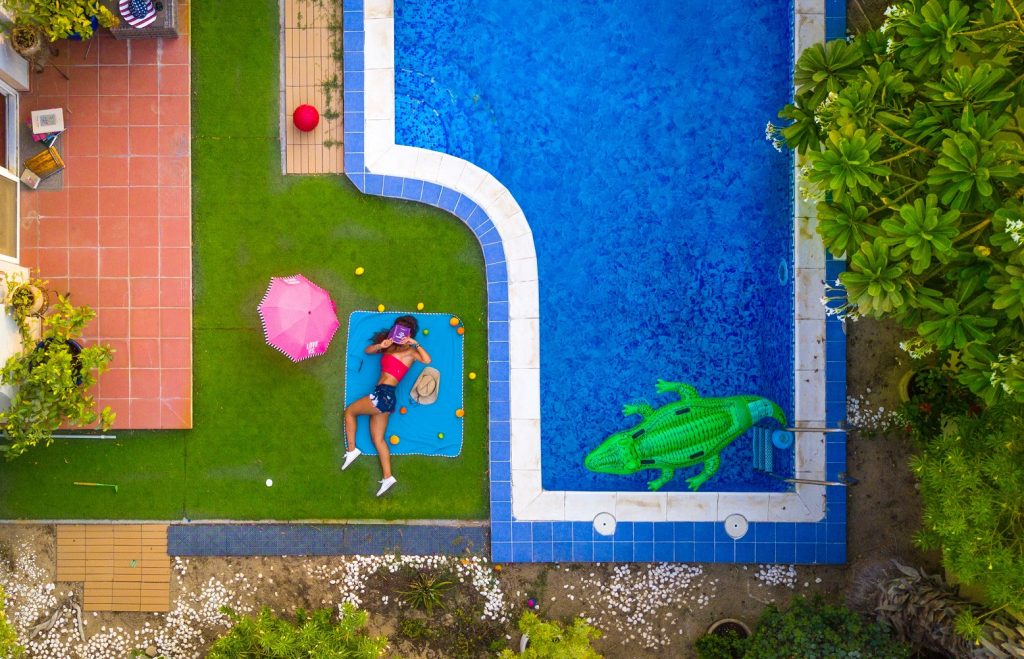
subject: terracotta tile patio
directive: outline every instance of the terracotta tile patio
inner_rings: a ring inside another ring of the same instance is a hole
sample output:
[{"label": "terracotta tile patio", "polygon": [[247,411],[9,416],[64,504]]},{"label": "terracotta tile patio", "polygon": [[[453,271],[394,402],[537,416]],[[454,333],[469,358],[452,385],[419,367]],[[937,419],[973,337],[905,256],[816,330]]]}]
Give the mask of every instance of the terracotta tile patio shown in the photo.
[{"label": "terracotta tile patio", "polygon": [[105,341],[117,351],[110,371],[101,377],[95,392],[100,405],[110,405],[118,415],[118,428],[191,428],[191,292],[190,83],[188,8],[179,4],[179,39],[116,40],[104,31],[89,42],[69,43],[53,61],[71,78],[67,81],[52,67],[33,75],[31,92],[20,96],[23,121],[31,110],[59,106],[65,108],[66,131],[58,144],[67,166],[61,191],[32,191],[23,188],[21,212],[22,264],[36,271],[58,291],[71,293],[73,302],[97,309],[97,319],[86,329],[85,342]]}]

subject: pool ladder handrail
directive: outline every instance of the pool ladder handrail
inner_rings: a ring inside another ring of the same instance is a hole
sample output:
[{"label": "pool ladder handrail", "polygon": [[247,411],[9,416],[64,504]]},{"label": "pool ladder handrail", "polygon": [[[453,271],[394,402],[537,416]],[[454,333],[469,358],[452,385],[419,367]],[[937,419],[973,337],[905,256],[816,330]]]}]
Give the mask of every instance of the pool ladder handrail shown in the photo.
[{"label": "pool ladder handrail", "polygon": [[846,428],[838,427],[834,428],[805,426],[795,427],[772,428],[757,425],[753,426],[753,466],[755,471],[791,484],[804,484],[847,487],[859,482],[846,472],[840,472],[838,481],[831,481],[791,477],[783,477],[773,472],[773,444],[772,435],[776,432],[784,432],[794,434],[801,432],[832,433],[841,433],[846,432]]}]

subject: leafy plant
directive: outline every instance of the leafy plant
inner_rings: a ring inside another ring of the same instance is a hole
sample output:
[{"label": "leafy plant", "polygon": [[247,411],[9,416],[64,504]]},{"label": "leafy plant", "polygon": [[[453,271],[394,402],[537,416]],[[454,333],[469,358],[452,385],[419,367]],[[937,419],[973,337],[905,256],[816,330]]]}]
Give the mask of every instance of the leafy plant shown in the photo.
[{"label": "leafy plant", "polygon": [[928,575],[921,571],[893,561],[900,574],[877,585],[877,600],[874,606],[879,620],[893,629],[897,636],[919,650],[924,650],[942,656],[973,656],[978,645],[993,656],[1024,656],[1024,615],[1010,611],[986,610],[980,605],[961,598],[937,575]]},{"label": "leafy plant", "polygon": [[933,363],[928,363],[913,373],[908,401],[900,405],[897,411],[898,418],[904,425],[906,430],[916,442],[923,443],[929,441],[941,432],[943,418],[953,415],[976,415],[982,412],[981,401],[956,379],[954,370],[945,366],[941,367]]},{"label": "leafy plant", "polygon": [[446,576],[434,574],[418,573],[409,582],[408,589],[399,593],[402,598],[406,603],[415,608],[424,609],[429,613],[436,606],[444,609],[443,598],[444,594],[454,585]]},{"label": "leafy plant", "polygon": [[222,607],[221,611],[230,617],[234,624],[229,632],[215,641],[207,655],[208,659],[236,659],[240,657],[259,657],[267,659],[290,659],[294,657],[309,657],[347,659],[371,659],[383,656],[387,643],[386,637],[371,637],[365,631],[368,614],[345,602],[337,622],[333,621],[331,609],[319,609],[309,613],[297,608],[295,622],[276,617],[268,607],[263,607],[257,616],[240,616],[229,607]]},{"label": "leafy plant", "polygon": [[580,659],[600,659],[601,655],[591,647],[591,640],[600,638],[601,632],[579,618],[575,618],[567,627],[563,628],[559,623],[552,621],[544,621],[531,611],[526,611],[521,616],[518,623],[520,631],[529,637],[529,644],[523,654],[517,654],[508,649],[503,650],[499,656],[503,659],[510,659],[521,656],[525,659],[563,659],[567,658]]},{"label": "leafy plant", "polygon": [[94,32],[92,21],[94,17],[100,26],[109,28],[117,26],[120,20],[98,0],[0,0],[0,5],[14,17],[16,24],[36,26],[52,41],[67,38],[73,34],[85,39],[90,38]]},{"label": "leafy plant", "polygon": [[705,634],[697,638],[694,644],[698,659],[742,659],[746,651],[748,641],[737,634],[733,629],[725,634]]},{"label": "leafy plant", "polygon": [[966,415],[947,420],[940,434],[927,444],[921,453],[912,459],[911,468],[920,481],[923,510],[923,528],[915,540],[924,548],[941,549],[946,570],[960,581],[982,587],[993,605],[1024,611],[1024,442],[1020,436],[1024,424],[1024,404],[1007,402],[987,409],[975,417]]},{"label": "leafy plant", "polygon": [[0,585],[0,656],[16,659],[25,656],[25,651],[23,647],[18,644],[17,631],[8,619],[5,608],[6,596],[4,589]]},{"label": "leafy plant", "polygon": [[30,278],[25,280],[20,277],[8,274],[4,280],[6,287],[6,300],[9,312],[17,325],[23,342],[29,342],[32,338],[28,320],[35,308],[44,306],[46,302],[48,282],[37,278]]},{"label": "leafy plant", "polygon": [[10,407],[0,414],[0,427],[6,435],[6,444],[0,446],[8,459],[13,459],[37,444],[49,445],[52,441],[52,433],[66,423],[80,427],[96,424],[103,430],[108,430],[116,417],[108,406],[97,414],[94,399],[87,391],[96,383],[96,375],[105,372],[112,358],[112,349],[104,345],[85,347],[76,355],[68,341],[80,336],[84,327],[96,315],[88,306],[74,307],[66,296],[61,296],[45,318],[45,329],[38,344],[30,340],[26,342],[21,352],[11,356],[0,371],[0,382],[17,388]]},{"label": "leafy plant", "polygon": [[867,621],[857,613],[843,606],[828,603],[818,598],[811,600],[797,596],[788,609],[781,611],[771,604],[762,613],[755,633],[748,639],[744,659],[758,659],[769,657],[798,657],[802,659],[828,659],[868,657],[875,659],[896,659],[910,656],[909,648],[891,637],[887,629],[877,622]]},{"label": "leafy plant", "polygon": [[896,319],[934,349],[955,348],[963,352],[964,364],[958,379],[990,404],[1002,398],[1024,400],[1024,226],[1024,26],[1017,0],[962,2],[958,0],[905,0],[887,9],[885,24],[848,42],[835,41],[805,49],[795,67],[796,95],[779,114],[791,123],[779,128],[769,125],[769,138],[797,150],[803,157],[803,178],[817,203],[818,229],[826,248],[837,257],[848,256],[848,271],[839,277],[849,297],[840,314]]}]

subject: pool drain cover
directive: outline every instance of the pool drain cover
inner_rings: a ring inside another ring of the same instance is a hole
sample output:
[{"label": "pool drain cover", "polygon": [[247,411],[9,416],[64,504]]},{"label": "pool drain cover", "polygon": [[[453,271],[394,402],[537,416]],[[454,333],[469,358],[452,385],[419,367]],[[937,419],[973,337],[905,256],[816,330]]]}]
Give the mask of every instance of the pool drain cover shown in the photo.
[{"label": "pool drain cover", "polygon": [[594,517],[594,528],[597,533],[604,536],[613,536],[616,526],[616,519],[611,513],[600,513]]},{"label": "pool drain cover", "polygon": [[730,514],[724,521],[725,530],[728,535],[735,540],[737,540],[745,536],[749,528],[749,524],[747,520],[743,515],[737,514]]}]

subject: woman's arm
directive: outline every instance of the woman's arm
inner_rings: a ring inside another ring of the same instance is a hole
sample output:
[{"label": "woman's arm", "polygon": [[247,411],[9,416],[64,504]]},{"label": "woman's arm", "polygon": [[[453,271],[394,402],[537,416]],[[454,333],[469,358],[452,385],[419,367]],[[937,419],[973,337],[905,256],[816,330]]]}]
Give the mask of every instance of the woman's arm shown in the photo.
[{"label": "woman's arm", "polygon": [[365,349],[365,354],[375,354],[383,351],[392,345],[393,341],[389,339],[385,339],[379,344],[372,344]]},{"label": "woman's arm", "polygon": [[414,349],[414,358],[419,361],[425,364],[430,364],[432,360],[429,354],[421,344],[414,342],[409,342]]}]

